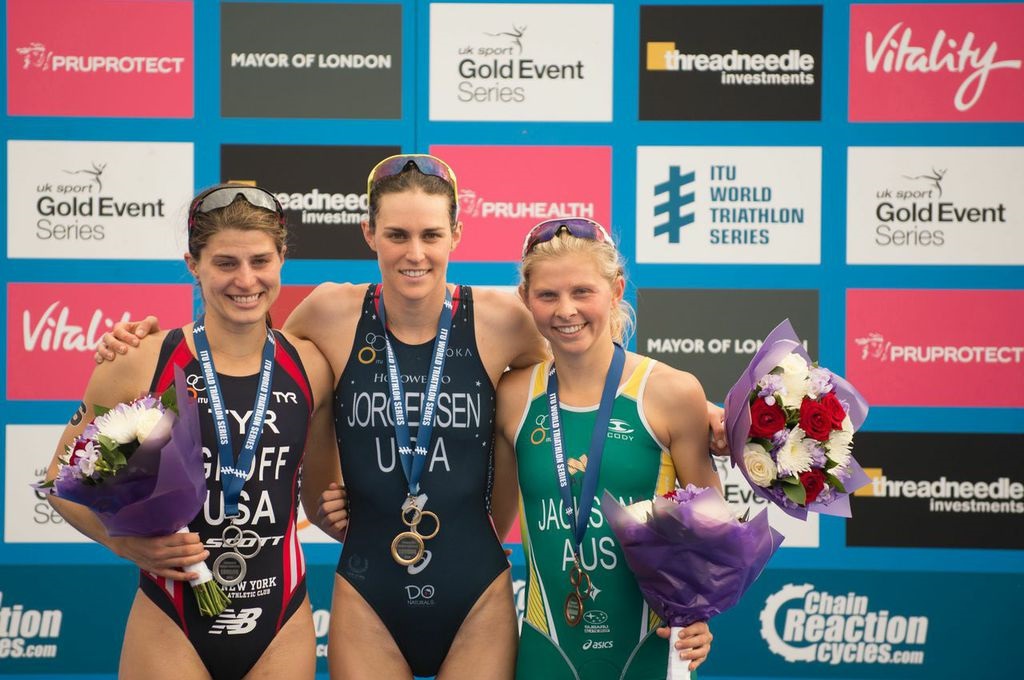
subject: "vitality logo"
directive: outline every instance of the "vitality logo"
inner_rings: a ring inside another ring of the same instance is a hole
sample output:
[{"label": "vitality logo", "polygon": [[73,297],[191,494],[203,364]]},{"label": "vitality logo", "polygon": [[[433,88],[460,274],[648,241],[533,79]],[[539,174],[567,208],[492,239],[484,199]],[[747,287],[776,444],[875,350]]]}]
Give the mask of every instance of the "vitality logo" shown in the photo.
[{"label": "vitality logo", "polygon": [[680,166],[672,165],[669,169],[669,176],[667,180],[654,186],[654,193],[656,197],[665,195],[664,202],[655,205],[654,212],[656,216],[664,214],[664,222],[654,227],[654,237],[668,234],[669,243],[679,243],[681,230],[694,222],[694,214],[691,208],[685,214],[682,210],[695,202],[695,195],[692,185],[695,180],[695,172],[691,171],[684,174],[680,172]]}]

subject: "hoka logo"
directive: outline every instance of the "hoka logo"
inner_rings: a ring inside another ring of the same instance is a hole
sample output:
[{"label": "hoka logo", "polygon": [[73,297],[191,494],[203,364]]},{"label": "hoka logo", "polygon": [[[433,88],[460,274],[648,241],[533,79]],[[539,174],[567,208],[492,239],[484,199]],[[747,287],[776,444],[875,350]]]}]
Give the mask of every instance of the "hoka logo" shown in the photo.
[{"label": "hoka logo", "polygon": [[210,630],[210,634],[244,635],[251,632],[256,628],[258,620],[262,613],[262,608],[244,608],[236,613],[233,609],[227,609],[219,615]]},{"label": "hoka logo", "polygon": [[[665,202],[655,206],[654,211],[655,215],[666,215],[666,221],[662,224],[655,226],[654,233],[656,237],[664,234],[668,235],[670,243],[679,243],[681,230],[693,222],[694,218],[693,211],[683,214],[683,208],[694,202],[694,194],[690,185],[695,181],[695,172],[681,174],[679,166],[669,166],[669,180],[656,185],[654,189],[655,196],[667,194]],[[682,193],[685,187],[690,193]]]}]

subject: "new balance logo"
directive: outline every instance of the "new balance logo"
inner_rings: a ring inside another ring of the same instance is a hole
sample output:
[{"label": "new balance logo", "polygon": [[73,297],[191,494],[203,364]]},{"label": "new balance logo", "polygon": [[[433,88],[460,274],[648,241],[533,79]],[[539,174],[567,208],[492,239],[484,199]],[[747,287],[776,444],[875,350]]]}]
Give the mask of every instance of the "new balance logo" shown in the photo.
[{"label": "new balance logo", "polygon": [[232,609],[227,609],[219,615],[211,627],[209,633],[214,634],[243,635],[251,632],[256,628],[258,620],[262,613],[262,608],[246,608],[236,612]]},{"label": "new balance logo", "polygon": [[679,166],[669,166],[669,177],[667,181],[655,185],[654,192],[655,196],[667,194],[665,201],[655,206],[654,211],[655,215],[666,215],[665,223],[655,226],[654,236],[668,235],[670,243],[680,243],[680,231],[695,220],[692,211],[683,215],[682,209],[694,202],[694,194],[692,190],[687,193],[682,193],[695,179],[695,173],[691,172],[681,175]]}]

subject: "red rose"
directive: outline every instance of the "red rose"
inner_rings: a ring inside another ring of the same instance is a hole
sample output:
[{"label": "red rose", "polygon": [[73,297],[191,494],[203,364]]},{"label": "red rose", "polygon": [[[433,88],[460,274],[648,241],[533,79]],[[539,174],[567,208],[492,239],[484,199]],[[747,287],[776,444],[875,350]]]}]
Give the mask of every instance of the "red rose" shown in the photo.
[{"label": "red rose", "polygon": [[832,429],[832,422],[828,410],[820,403],[805,397],[801,403],[799,424],[809,437],[823,442],[827,440]]},{"label": "red rose", "polygon": [[758,398],[751,406],[751,421],[750,436],[761,438],[770,438],[777,432],[785,427],[786,423],[785,414],[777,401],[772,405],[767,404],[763,398]]},{"label": "red rose", "polygon": [[806,492],[806,499],[805,504],[811,504],[825,487],[825,475],[823,471],[819,469],[813,469],[799,474],[800,481]]},{"label": "red rose", "polygon": [[841,429],[844,421],[847,415],[846,411],[841,403],[834,393],[830,392],[823,396],[820,403],[824,406],[830,418],[833,429]]}]

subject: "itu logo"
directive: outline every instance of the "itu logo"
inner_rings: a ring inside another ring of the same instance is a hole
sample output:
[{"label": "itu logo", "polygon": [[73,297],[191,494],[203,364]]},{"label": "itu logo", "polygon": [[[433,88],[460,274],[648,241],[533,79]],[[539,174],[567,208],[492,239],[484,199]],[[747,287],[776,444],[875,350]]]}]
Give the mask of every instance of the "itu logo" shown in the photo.
[{"label": "itu logo", "polygon": [[693,204],[695,199],[692,185],[695,180],[695,172],[690,172],[682,174],[678,165],[670,165],[669,170],[669,176],[667,180],[654,186],[654,196],[665,196],[664,202],[654,205],[654,215],[664,215],[664,222],[655,226],[654,233],[655,237],[667,234],[670,243],[679,243],[681,230],[694,222],[694,215],[691,207],[686,213],[683,209]]}]

